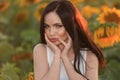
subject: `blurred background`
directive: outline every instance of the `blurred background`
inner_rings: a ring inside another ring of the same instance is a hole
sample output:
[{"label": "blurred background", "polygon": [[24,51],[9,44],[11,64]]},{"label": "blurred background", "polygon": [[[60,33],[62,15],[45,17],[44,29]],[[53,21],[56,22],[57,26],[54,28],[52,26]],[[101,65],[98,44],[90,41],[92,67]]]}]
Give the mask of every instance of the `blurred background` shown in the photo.
[{"label": "blurred background", "polygon": [[[33,53],[32,55],[33,48],[36,44],[40,42],[39,29],[40,19],[41,13],[44,8],[51,0],[0,0],[0,80],[33,80]],[[101,48],[105,57],[106,65],[106,66],[105,70],[101,70],[99,73],[99,80],[120,80],[120,75],[119,77],[120,71],[120,0],[69,0],[72,1],[78,8],[82,15],[86,18],[88,22],[88,26],[91,32],[93,39],[97,45]]]}]

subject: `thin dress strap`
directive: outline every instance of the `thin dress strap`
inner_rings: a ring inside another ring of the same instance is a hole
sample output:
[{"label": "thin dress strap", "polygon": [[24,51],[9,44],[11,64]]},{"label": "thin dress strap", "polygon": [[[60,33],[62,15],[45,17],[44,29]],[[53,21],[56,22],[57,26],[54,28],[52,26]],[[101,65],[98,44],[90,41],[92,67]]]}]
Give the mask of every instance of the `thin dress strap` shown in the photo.
[{"label": "thin dress strap", "polygon": [[[80,70],[83,75],[85,75],[86,69],[86,63],[85,63],[87,56],[87,51],[86,50],[82,50],[80,51],[81,53],[82,58],[80,60]],[[82,64],[82,65],[81,66],[81,64]]]}]

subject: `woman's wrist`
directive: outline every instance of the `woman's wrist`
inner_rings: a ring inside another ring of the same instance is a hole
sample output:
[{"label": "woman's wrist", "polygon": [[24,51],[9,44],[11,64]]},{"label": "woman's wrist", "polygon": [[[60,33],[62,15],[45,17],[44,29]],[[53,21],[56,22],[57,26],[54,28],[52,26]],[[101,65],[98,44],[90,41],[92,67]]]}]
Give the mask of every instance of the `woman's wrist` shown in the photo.
[{"label": "woman's wrist", "polygon": [[60,57],[60,53],[57,53],[53,56],[56,58],[60,59],[61,55]]},{"label": "woman's wrist", "polygon": [[68,59],[69,60],[68,56],[61,56],[61,59],[64,60]]}]

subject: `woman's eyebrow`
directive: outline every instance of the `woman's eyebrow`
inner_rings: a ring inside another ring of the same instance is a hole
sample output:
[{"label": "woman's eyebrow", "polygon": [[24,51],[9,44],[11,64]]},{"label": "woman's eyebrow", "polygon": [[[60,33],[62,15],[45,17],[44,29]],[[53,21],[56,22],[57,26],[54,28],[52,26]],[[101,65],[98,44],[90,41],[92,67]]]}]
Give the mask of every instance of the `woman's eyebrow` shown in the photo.
[{"label": "woman's eyebrow", "polygon": [[62,23],[54,23],[56,24],[52,24],[55,25],[60,25]]},{"label": "woman's eyebrow", "polygon": [[[55,26],[58,25],[64,25],[60,23],[55,23],[51,25]],[[44,24],[44,25],[48,25],[49,27],[49,24],[45,23]]]},{"label": "woman's eyebrow", "polygon": [[52,25],[54,26],[59,25],[64,25],[60,23],[56,23]]}]

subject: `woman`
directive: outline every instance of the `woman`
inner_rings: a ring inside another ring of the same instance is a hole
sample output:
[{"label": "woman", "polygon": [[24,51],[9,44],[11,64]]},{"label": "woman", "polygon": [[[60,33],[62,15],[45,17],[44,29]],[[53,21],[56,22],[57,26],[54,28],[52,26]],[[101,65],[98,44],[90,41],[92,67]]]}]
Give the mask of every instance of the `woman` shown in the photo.
[{"label": "woman", "polygon": [[34,70],[35,80],[98,80],[98,70],[99,66],[104,67],[104,60],[103,55],[101,51],[95,44],[90,36],[90,35],[87,28],[87,24],[85,20],[81,15],[78,10],[70,1],[66,0],[55,0],[57,1],[52,1],[44,10],[41,17],[40,27],[41,43],[36,45],[34,49]]}]

